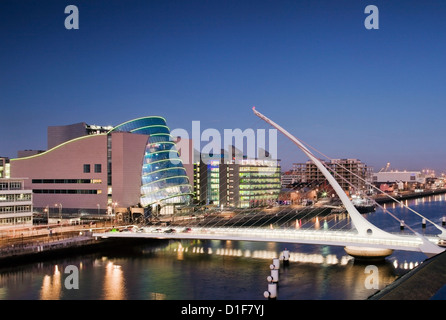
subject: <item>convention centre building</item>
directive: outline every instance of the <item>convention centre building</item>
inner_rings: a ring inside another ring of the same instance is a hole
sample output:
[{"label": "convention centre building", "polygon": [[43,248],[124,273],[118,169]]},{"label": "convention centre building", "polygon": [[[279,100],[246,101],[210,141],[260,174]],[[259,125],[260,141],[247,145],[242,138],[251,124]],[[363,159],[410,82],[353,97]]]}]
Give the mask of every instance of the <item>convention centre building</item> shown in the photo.
[{"label": "convention centre building", "polygon": [[63,209],[63,213],[111,213],[118,208],[159,206],[165,208],[171,206],[189,204],[193,195],[193,188],[188,175],[173,138],[164,118],[157,116],[151,116],[131,120],[113,127],[90,125],[83,122],[69,125],[48,127],[48,149],[36,151],[28,150],[19,152],[17,158],[10,160],[10,178],[24,178],[24,188],[33,191],[33,204],[36,211],[48,209]]}]

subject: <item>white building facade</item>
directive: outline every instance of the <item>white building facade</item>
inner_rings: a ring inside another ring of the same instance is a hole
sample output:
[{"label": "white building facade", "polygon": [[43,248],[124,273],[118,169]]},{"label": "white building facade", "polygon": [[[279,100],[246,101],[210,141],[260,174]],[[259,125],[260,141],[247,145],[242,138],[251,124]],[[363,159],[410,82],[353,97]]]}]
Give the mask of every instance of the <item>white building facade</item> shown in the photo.
[{"label": "white building facade", "polygon": [[7,228],[13,226],[27,227],[32,226],[33,212],[32,190],[24,190],[24,179],[2,179],[0,181],[0,228]]},{"label": "white building facade", "polygon": [[414,183],[424,184],[426,181],[426,177],[421,172],[417,171],[391,171],[389,172],[379,172],[373,174],[373,182],[376,183]]}]

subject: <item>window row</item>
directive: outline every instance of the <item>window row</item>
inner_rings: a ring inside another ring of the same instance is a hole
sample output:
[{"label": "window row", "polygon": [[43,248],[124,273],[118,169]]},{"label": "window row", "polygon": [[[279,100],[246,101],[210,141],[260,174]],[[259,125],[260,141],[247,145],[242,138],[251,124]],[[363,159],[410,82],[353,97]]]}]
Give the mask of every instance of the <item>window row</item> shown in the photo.
[{"label": "window row", "polygon": [[254,173],[250,172],[252,173],[239,173],[239,176],[242,177],[252,177],[250,178],[263,177],[280,178],[280,173],[272,173],[274,172],[269,173],[265,172],[259,173]]},{"label": "window row", "polygon": [[271,183],[275,184],[279,184],[282,182],[278,179],[276,179],[270,178],[272,179],[264,178],[254,178],[256,179],[251,178],[248,178],[244,179],[240,179],[239,181],[240,185],[245,184],[271,184]]},{"label": "window row", "polygon": [[270,166],[268,167],[241,167],[239,168],[239,172],[272,172],[279,173],[280,171],[280,167],[274,166]]},{"label": "window row", "polygon": [[30,216],[26,216],[24,217],[19,217],[1,218],[0,221],[0,225],[9,225],[20,224],[29,223],[32,221],[32,217]]},{"label": "window row", "polygon": [[99,179],[32,179],[32,183],[37,184],[37,183],[42,184],[51,184],[55,183],[60,184],[80,184],[78,183],[85,184],[101,184],[103,180]]},{"label": "window row", "polygon": [[20,205],[18,206],[5,206],[1,207],[0,205],[0,214],[12,213],[16,213],[31,212],[31,205]]},{"label": "window row", "polygon": [[0,190],[21,190],[22,188],[22,183],[20,182],[0,182]]},{"label": "window row", "polygon": [[264,189],[281,189],[281,184],[279,183],[263,183],[261,184],[255,184],[239,185],[239,189],[242,190]]},{"label": "window row", "polygon": [[103,190],[84,190],[80,189],[74,190],[68,189],[33,189],[33,193],[40,194],[101,194]]},{"label": "window row", "polygon": [[279,194],[280,190],[276,189],[266,189],[262,190],[259,190],[239,191],[239,194],[242,195],[253,195],[251,196],[258,195],[264,195]]},{"label": "window row", "polygon": [[242,201],[250,201],[267,200],[273,200],[277,199],[277,194],[276,196],[272,195],[261,195],[259,196],[241,196],[240,199]]},{"label": "window row", "polygon": [[0,197],[0,202],[6,202],[25,201],[30,201],[32,197],[31,193],[26,193],[24,194],[1,194]]}]

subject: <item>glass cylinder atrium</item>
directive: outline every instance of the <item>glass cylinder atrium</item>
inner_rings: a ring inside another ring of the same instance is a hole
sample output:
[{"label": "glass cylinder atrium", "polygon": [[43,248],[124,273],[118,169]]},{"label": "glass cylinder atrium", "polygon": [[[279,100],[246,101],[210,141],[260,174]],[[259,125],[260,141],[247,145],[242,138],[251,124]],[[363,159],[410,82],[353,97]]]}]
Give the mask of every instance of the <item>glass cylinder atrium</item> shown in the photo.
[{"label": "glass cylinder atrium", "polygon": [[172,140],[169,129],[164,118],[156,116],[151,116],[132,120],[119,125],[112,129],[110,132],[128,132],[149,135],[144,156],[142,168],[142,178],[140,204],[145,207],[155,204],[165,205],[172,204],[185,204],[190,201],[193,191],[174,142]]}]

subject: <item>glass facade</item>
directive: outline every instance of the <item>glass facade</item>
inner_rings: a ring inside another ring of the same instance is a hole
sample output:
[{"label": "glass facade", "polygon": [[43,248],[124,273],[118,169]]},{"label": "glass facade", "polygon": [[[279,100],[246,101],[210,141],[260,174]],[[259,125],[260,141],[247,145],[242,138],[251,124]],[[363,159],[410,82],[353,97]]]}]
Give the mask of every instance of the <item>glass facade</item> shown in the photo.
[{"label": "glass facade", "polygon": [[239,190],[240,207],[249,207],[265,205],[273,203],[277,201],[281,188],[280,178],[281,180],[280,166],[274,162],[270,163],[266,163],[265,161],[258,161],[258,163],[248,163],[239,166]]},{"label": "glass facade", "polygon": [[218,206],[220,203],[220,166],[218,161],[212,161],[208,166],[207,171],[208,169],[208,203],[214,204]]},{"label": "glass facade", "polygon": [[112,129],[110,132],[128,132],[149,135],[144,155],[142,170],[141,193],[140,203],[144,207],[155,204],[165,205],[168,204],[185,204],[190,202],[193,191],[174,142],[172,140],[169,129],[164,118],[155,116],[151,116],[132,120],[119,125]]},{"label": "glass facade", "polygon": [[240,208],[264,206],[275,203],[278,199],[279,194],[281,190],[281,169],[279,163],[274,161],[258,160],[243,160],[237,163],[235,161],[224,163],[217,161],[211,161],[206,164],[195,164],[195,179],[194,184],[196,195],[196,200],[202,204],[213,204],[219,206],[239,207]]}]

